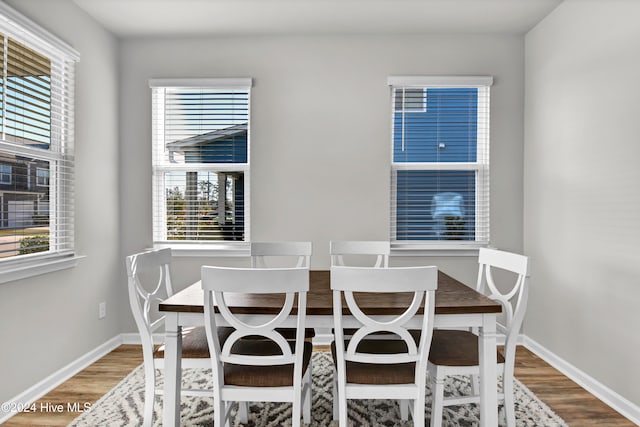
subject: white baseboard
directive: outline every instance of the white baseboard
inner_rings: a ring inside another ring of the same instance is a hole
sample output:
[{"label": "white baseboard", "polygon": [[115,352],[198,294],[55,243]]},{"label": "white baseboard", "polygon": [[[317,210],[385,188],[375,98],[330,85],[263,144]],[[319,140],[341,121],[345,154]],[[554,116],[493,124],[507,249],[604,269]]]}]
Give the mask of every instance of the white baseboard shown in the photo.
[{"label": "white baseboard", "polygon": [[135,344],[140,345],[141,341],[139,333],[124,333],[120,335],[122,343],[123,344]]},{"label": "white baseboard", "polygon": [[[122,344],[129,344],[140,345],[142,344],[141,339],[139,333],[124,333],[120,335]],[[153,333],[153,340],[155,344],[160,344],[164,343],[164,335],[161,333]]]},{"label": "white baseboard", "polygon": [[640,425],[640,406],[636,405],[587,374],[552,352],[534,340],[526,336],[522,336],[524,346],[551,365],[580,386],[628,419],[638,425]]},{"label": "white baseboard", "polygon": [[[56,387],[110,352],[122,344],[122,339],[121,335],[117,335],[54,373],[44,379],[8,401],[2,404],[1,408],[20,408],[25,407],[34,402]],[[0,410],[0,425],[18,413],[14,411],[5,412]]]}]

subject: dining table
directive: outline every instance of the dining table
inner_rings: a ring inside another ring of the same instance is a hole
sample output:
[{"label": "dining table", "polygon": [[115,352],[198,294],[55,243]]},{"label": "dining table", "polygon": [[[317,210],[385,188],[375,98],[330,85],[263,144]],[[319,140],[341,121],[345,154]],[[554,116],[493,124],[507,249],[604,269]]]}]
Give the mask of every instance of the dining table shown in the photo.
[{"label": "dining table", "polygon": [[[477,328],[480,371],[480,425],[484,427],[494,427],[498,425],[497,356],[497,335],[496,331],[497,317],[502,311],[502,305],[443,272],[438,271],[438,287],[435,294],[435,305],[434,328],[448,329]],[[159,303],[159,311],[165,315],[165,344],[163,426],[176,426],[180,424],[181,351],[182,327],[204,325],[204,294],[199,281]],[[320,330],[331,330],[334,324],[332,291],[330,287],[330,270],[310,270],[305,327]],[[285,296],[281,294],[235,294],[224,297],[233,312],[244,316],[247,322],[263,320],[279,312]],[[396,293],[377,299],[376,294],[359,293],[357,298],[366,313],[381,319],[401,313],[410,305],[413,294]],[[349,313],[343,300],[343,327],[358,327],[357,321]],[[295,327],[293,315],[288,323],[284,327]],[[417,327],[420,320],[418,315],[414,320]]]}]

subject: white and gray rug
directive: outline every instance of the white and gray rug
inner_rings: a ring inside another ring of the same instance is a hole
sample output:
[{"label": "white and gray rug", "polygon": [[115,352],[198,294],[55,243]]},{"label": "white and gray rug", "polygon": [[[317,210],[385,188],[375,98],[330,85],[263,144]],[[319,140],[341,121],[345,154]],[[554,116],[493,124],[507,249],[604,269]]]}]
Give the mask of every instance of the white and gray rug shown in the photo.
[{"label": "white and gray rug", "polygon": [[[86,412],[72,422],[69,426],[141,426],[144,394],[144,373],[141,365],[131,373]],[[329,353],[315,352],[313,356],[312,426],[337,426],[337,422],[332,422],[332,363]],[[381,400],[348,401],[349,420],[352,426],[413,426],[411,421],[405,422],[401,421],[397,404],[393,401]],[[515,384],[517,426],[568,426],[550,408],[541,401],[525,386],[517,380]],[[248,427],[273,427],[290,425],[292,405],[280,403],[257,403],[250,406]],[[183,397],[181,405],[181,426],[212,426],[213,398]],[[477,426],[479,422],[479,411],[475,404],[448,407],[444,409],[444,426]],[[210,371],[188,369],[183,371],[183,382],[195,388],[207,388],[211,385]],[[469,381],[464,377],[454,377],[446,383],[445,395],[467,395],[471,387]],[[161,426],[162,408],[161,397],[156,397],[154,421],[154,426]],[[426,390],[427,400],[425,415],[428,424],[430,417],[430,391]],[[504,425],[504,412],[500,409],[501,425]],[[235,418],[234,426],[243,426]]]}]

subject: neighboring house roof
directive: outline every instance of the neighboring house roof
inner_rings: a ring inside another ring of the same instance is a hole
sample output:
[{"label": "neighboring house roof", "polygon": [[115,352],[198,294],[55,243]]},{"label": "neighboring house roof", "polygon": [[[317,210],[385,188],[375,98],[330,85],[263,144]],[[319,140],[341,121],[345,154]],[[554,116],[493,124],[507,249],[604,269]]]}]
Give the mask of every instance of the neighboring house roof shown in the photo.
[{"label": "neighboring house roof", "polygon": [[211,143],[229,138],[237,135],[246,134],[248,127],[248,122],[237,125],[213,131],[165,144],[167,148],[173,151],[179,151],[191,147],[198,146],[198,145]]}]

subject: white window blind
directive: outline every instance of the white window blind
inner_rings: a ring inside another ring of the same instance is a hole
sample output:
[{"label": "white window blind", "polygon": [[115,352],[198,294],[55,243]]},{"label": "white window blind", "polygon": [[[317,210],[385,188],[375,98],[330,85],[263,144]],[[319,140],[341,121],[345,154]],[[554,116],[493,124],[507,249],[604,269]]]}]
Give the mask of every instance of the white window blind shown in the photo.
[{"label": "white window blind", "polygon": [[6,5],[0,3],[0,107],[0,255],[0,273],[18,269],[25,269],[28,263],[74,255],[74,67],[79,57],[78,53],[64,43]]},{"label": "white window blind", "polygon": [[151,80],[153,127],[153,226],[154,244],[178,247],[182,244],[214,245],[218,242],[242,242],[248,240],[249,150],[250,93],[251,79]]},{"label": "white window blind", "polygon": [[491,77],[442,77],[396,76],[388,78],[392,96],[392,130],[391,237],[396,247],[454,248],[476,247],[488,243],[490,234],[489,206],[489,109]]}]

